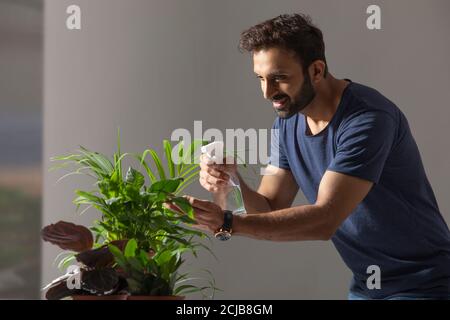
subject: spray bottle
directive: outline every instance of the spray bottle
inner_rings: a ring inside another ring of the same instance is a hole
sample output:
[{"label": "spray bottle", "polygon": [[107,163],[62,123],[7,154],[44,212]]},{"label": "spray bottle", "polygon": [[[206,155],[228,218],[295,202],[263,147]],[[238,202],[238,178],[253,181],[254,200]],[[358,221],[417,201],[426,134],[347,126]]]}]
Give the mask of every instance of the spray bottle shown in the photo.
[{"label": "spray bottle", "polygon": [[[221,188],[220,191],[213,193],[213,201],[223,209],[221,210],[229,210],[233,212],[233,214],[238,215],[245,214],[246,212],[245,208],[242,194],[237,175],[233,173],[227,172],[230,176],[230,178],[227,185]],[[201,147],[201,151],[210,161],[210,163],[215,163],[222,164],[224,157],[224,143],[221,141],[216,141]]]}]

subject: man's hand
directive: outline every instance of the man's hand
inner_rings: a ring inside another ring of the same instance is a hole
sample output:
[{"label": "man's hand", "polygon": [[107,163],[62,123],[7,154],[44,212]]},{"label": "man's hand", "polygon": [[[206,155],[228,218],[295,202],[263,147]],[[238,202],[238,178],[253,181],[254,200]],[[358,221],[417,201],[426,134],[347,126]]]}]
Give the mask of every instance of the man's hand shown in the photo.
[{"label": "man's hand", "polygon": [[[190,196],[185,196],[193,208],[194,212],[194,217],[198,225],[192,225],[192,227],[205,231],[209,231],[214,232],[222,226],[224,221],[224,217],[222,209],[219,206],[212,202],[205,200],[198,199]],[[171,209],[180,213],[184,213],[182,210],[172,203],[166,203],[167,207]]]},{"label": "man's hand", "polygon": [[199,181],[202,186],[208,191],[214,193],[219,192],[225,187],[226,187],[230,178],[230,174],[235,174],[237,171],[237,167],[236,163],[226,163],[226,157],[224,160],[224,164],[215,164],[211,162],[206,155],[201,155],[200,160],[200,166]]}]

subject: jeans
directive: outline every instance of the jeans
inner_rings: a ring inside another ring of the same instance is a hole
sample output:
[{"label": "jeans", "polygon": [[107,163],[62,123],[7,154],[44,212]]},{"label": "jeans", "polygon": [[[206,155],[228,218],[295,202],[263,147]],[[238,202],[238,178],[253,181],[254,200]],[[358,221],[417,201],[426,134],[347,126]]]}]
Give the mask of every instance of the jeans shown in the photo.
[{"label": "jeans", "polygon": [[[426,296],[420,297],[396,296],[394,297],[389,297],[379,300],[450,300],[450,295],[447,296],[439,297],[435,298]],[[361,295],[350,292],[349,292],[348,296],[348,300],[376,300]]]}]

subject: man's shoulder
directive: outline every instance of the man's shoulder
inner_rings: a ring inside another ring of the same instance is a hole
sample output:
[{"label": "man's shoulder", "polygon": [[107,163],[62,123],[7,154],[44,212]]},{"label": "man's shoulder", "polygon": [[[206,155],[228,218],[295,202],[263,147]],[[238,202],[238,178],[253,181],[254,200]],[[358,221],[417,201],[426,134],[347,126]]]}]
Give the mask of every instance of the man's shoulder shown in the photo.
[{"label": "man's shoulder", "polygon": [[380,117],[391,117],[396,123],[401,115],[400,109],[389,99],[381,93],[378,90],[368,86],[353,82],[350,86],[349,89],[348,105],[343,116],[343,120],[352,120],[359,119],[376,115]]}]

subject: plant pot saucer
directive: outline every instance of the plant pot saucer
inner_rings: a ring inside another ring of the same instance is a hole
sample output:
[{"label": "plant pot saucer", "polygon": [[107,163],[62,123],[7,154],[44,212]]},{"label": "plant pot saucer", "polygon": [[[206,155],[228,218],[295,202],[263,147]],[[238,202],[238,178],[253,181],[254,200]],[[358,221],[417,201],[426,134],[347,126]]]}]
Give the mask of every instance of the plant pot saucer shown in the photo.
[{"label": "plant pot saucer", "polygon": [[102,296],[90,295],[75,295],[71,296],[73,300],[127,300],[128,296],[128,295],[123,294],[125,295],[106,295]]},{"label": "plant pot saucer", "polygon": [[127,300],[183,300],[186,298],[183,296],[148,296],[134,295],[136,296],[130,295]]}]

